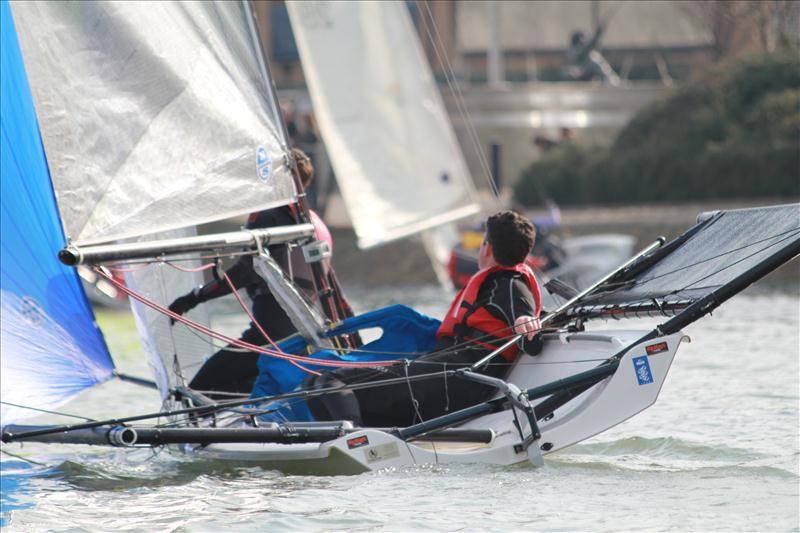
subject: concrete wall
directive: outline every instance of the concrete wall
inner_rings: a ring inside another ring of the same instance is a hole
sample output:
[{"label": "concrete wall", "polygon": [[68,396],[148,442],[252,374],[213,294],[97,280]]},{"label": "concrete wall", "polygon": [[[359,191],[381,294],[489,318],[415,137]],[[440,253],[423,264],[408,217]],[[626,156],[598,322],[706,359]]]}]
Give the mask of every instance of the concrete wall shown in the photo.
[{"label": "concrete wall", "polygon": [[[639,109],[668,94],[671,90],[660,84],[639,83],[616,87],[585,83],[539,83],[522,85],[517,84],[496,88],[484,86],[470,86],[462,89],[460,95],[446,87],[442,87],[442,93],[477,187],[488,187],[485,170],[478,151],[482,150],[488,160],[490,143],[498,143],[501,148],[500,183],[504,188],[514,184],[523,170],[541,155],[533,143],[534,136],[558,137],[560,128],[572,128],[578,142],[609,144]],[[479,140],[477,147],[470,135],[470,127],[474,128]],[[463,101],[467,113],[460,113],[458,99]]]}]

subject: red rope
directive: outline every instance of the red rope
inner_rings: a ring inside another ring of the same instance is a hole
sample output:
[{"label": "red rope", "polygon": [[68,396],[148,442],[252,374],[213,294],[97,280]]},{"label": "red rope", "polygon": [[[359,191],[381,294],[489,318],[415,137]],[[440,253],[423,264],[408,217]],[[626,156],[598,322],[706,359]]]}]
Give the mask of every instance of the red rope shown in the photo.
[{"label": "red rope", "polygon": [[215,339],[223,341],[233,346],[249,350],[255,353],[261,353],[279,359],[323,366],[349,368],[369,368],[389,366],[403,361],[397,360],[366,362],[340,361],[329,361],[302,356],[285,354],[229,337],[188,319],[148,299],[115,279],[100,269],[95,267],[95,272],[105,278],[117,288],[132,298],[165,315]]},{"label": "red rope", "polygon": [[[282,354],[289,355],[282,351],[266,332],[252,314],[250,310],[243,301],[239,295],[237,289],[225,271],[223,275],[237,300],[243,310],[261,333],[278,352]],[[197,272],[209,269],[217,266],[213,263],[208,263],[195,268],[182,267],[166,261],[167,265],[180,271],[187,272]],[[294,361],[289,361],[296,367],[306,372],[319,376],[320,373],[307,368]]]},{"label": "red rope", "polygon": [[109,270],[115,273],[123,273],[134,272],[142,270],[151,265],[145,264],[135,267],[124,268],[122,267],[108,267]]},{"label": "red rope", "polygon": [[[161,261],[154,261],[153,263],[161,264],[165,264],[177,270],[185,272],[197,272],[217,266],[213,263],[208,263],[196,268],[181,267],[172,263],[159,260]],[[121,267],[108,267],[112,272],[119,273],[127,273],[140,271],[152,265],[152,263],[148,263],[137,266],[125,268]]]},{"label": "red rope", "polygon": [[166,264],[175,269],[184,272],[197,272],[216,267],[216,263],[208,263],[195,268],[183,267],[177,265],[166,261]]},{"label": "red rope", "polygon": [[[239,295],[237,289],[226,272],[223,272],[223,276],[230,287],[235,297],[244,311],[259,331],[275,349],[278,352],[282,354],[287,355],[271,338],[256,319]],[[299,369],[317,376],[321,375],[320,373],[307,368],[293,360],[289,360],[293,365]]]}]

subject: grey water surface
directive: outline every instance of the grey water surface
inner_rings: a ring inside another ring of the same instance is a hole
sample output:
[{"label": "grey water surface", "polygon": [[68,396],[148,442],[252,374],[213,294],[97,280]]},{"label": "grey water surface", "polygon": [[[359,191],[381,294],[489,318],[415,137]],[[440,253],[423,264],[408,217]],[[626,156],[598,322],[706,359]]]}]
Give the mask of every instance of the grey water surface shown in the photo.
[{"label": "grey water surface", "polygon": [[[798,531],[800,527],[800,431],[798,393],[800,386],[800,300],[797,285],[778,289],[750,290],[684,331],[693,341],[681,347],[656,405],[600,436],[547,457],[544,466],[431,465],[386,470],[354,476],[323,477],[286,475],[252,466],[233,466],[218,462],[199,462],[162,452],[40,445],[2,445],[2,521],[4,531],[229,531],[412,530],[473,531],[494,530],[675,531]],[[159,409],[154,392],[115,380],[87,392],[63,407],[63,411],[95,417],[121,416]],[[399,301],[440,317],[450,296],[433,286],[357,291],[350,295],[360,311]],[[127,373],[143,375],[147,372],[130,316],[105,312],[98,317],[119,368]],[[598,324],[591,327],[653,327],[659,320]]]}]

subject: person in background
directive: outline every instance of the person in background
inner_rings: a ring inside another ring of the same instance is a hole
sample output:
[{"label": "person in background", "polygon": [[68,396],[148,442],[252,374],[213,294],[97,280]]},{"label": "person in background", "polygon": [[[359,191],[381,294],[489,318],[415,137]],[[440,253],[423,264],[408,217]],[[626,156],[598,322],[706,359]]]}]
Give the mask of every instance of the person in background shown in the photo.
[{"label": "person in background", "polygon": [[560,135],[559,144],[561,145],[576,141],[575,140],[576,138],[575,132],[572,128],[566,127],[562,127],[560,130]]},{"label": "person in background", "polygon": [[317,172],[317,181],[315,186],[306,189],[307,198],[310,206],[315,209],[318,209],[317,196],[318,198],[317,190],[320,186],[320,179],[324,180],[325,176],[318,173],[321,169],[324,173],[324,168],[320,169],[319,160],[320,143],[316,123],[312,112],[311,111],[300,114],[299,126],[295,138],[295,146],[301,150],[307,155]]},{"label": "person in background", "polygon": [[597,79],[608,85],[616,86],[620,85],[620,78],[597,48],[606,26],[601,24],[597,28],[591,39],[587,41],[583,32],[577,31],[572,34],[567,54],[567,64],[564,68],[567,79],[578,81],[589,81]]},{"label": "person in background", "polygon": [[543,153],[548,152],[557,147],[559,142],[552,139],[542,135],[536,135],[533,140],[534,145]]},{"label": "person in background", "polygon": [[564,145],[575,142],[576,138],[575,131],[568,127],[562,127],[559,131],[559,139],[554,139],[541,135],[534,136],[533,143],[542,154]]},{"label": "person in background", "polygon": [[[407,365],[402,364],[381,369],[343,369],[325,373],[307,381],[306,386],[312,388],[324,388],[391,378],[433,373],[473,365],[502,344],[514,333],[524,334],[523,351],[534,355],[541,350],[539,315],[541,310],[541,300],[539,286],[531,270],[524,262],[535,241],[535,228],[528,219],[513,211],[503,211],[487,218],[485,238],[479,253],[479,270],[455,297],[437,333],[437,346],[434,352],[418,357]],[[423,380],[342,392],[313,398],[307,402],[316,420],[349,420],[368,427],[404,427],[421,420],[426,420],[485,401],[495,393],[495,388],[462,379],[437,377]],[[506,378],[520,353],[520,348],[514,344],[479,372],[501,379]]]},{"label": "person in background", "polygon": [[[188,385],[191,389],[199,391],[211,391],[227,393],[249,393],[259,372],[257,365],[259,353],[245,352],[232,346],[228,346],[214,354],[206,361]],[[253,256],[244,255],[225,272],[237,289],[245,288],[250,299],[253,317],[274,342],[296,333],[296,329],[262,278],[254,271]],[[224,279],[212,281],[174,300],[168,308],[181,316],[201,303],[232,293],[231,286]],[[295,217],[289,205],[250,214],[245,227],[249,229],[264,228],[295,224]],[[296,148],[291,150],[304,188],[312,184],[314,169],[305,153]],[[270,343],[252,321],[240,337],[241,341],[260,346]],[[286,270],[290,260],[287,245],[275,245],[268,248],[270,255]],[[332,250],[331,236],[321,219],[312,212],[312,218],[318,239],[327,241]]]}]

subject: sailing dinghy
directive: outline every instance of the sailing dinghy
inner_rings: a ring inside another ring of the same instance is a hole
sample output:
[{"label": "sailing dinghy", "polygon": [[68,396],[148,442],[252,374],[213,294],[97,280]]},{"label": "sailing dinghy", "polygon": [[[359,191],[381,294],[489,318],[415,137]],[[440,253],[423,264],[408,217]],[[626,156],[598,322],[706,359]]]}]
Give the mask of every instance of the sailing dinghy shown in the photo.
[{"label": "sailing dinghy", "polygon": [[418,235],[440,281],[449,286],[448,275],[445,268],[451,247],[457,238],[455,222],[478,214],[480,207],[473,181],[406,4],[399,2],[300,2],[288,1],[286,5],[315,116],[350,220],[360,249],[369,249],[402,238]]},{"label": "sailing dinghy", "polygon": [[[477,253],[484,231],[457,233],[455,222],[477,214],[480,208],[473,180],[407,6],[401,2],[322,2],[286,1],[286,5],[314,112],[360,249],[370,248],[418,233],[440,280],[462,287],[477,270]],[[528,264],[581,290],[634,254],[634,238],[625,235],[599,234],[548,242],[544,230],[557,226],[560,215],[557,207],[551,206],[548,218],[535,221],[540,228],[536,247]],[[446,73],[448,87],[469,132],[470,144],[482,165],[490,189],[498,196],[483,150],[471,125],[460,89],[449,64],[428,5],[420,4],[418,23]],[[549,247],[555,254],[541,254]]]},{"label": "sailing dinghy", "polygon": [[[294,178],[286,137],[248,3],[105,3],[3,3],[2,8],[2,188],[2,442],[54,442],[127,447],[166,447],[194,457],[246,461],[290,471],[349,473],[420,463],[475,462],[506,465],[529,461],[542,465],[542,457],[606,430],[644,410],[656,400],[687,326],[800,253],[800,204],[701,214],[696,225],[668,244],[660,239],[544,317],[543,351],[535,357],[522,354],[505,382],[479,373],[494,353],[471,369],[439,369],[433,375],[493,385],[498,390],[493,400],[406,427],[363,428],[346,421],[312,422],[300,415],[307,398],[338,392],[334,389],[305,389],[287,380],[269,394],[216,401],[186,387],[202,360],[216,349],[206,338],[237,342],[209,328],[209,311],[202,306],[181,318],[164,306],[199,283],[202,270],[220,258],[248,253],[300,333],[268,347],[246,346],[291,375],[349,366],[379,367],[414,358],[413,348],[404,356],[389,348],[397,341],[424,347],[426,328],[436,321],[397,306],[353,318],[330,295],[337,290],[329,281],[299,185]],[[125,273],[127,283],[116,286],[130,297],[139,332],[163,405],[159,413],[47,427],[18,424],[42,409],[53,410],[84,388],[114,377],[114,367],[73,269],[64,266],[88,265],[113,284],[112,268]],[[215,235],[194,235],[196,224],[291,203],[297,206],[297,225]],[[267,247],[282,243],[309,263],[316,284],[311,292],[300,290],[271,258]],[[643,330],[585,329],[590,320],[663,316],[660,326]],[[351,332],[377,325],[384,329],[382,338],[360,347]],[[349,387],[385,385],[403,377]]]}]

